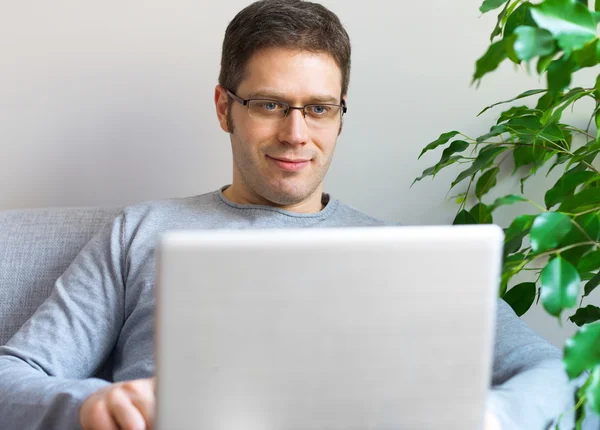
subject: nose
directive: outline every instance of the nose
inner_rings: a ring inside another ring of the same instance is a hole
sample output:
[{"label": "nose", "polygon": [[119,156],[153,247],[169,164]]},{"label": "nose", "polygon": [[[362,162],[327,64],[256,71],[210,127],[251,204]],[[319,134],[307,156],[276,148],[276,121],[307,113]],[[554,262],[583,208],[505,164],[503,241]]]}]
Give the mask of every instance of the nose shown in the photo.
[{"label": "nose", "polygon": [[307,143],[308,139],[308,127],[305,119],[303,116],[302,110],[298,109],[290,109],[287,116],[282,120],[279,132],[279,139],[282,143],[286,143],[292,145],[303,145]]}]

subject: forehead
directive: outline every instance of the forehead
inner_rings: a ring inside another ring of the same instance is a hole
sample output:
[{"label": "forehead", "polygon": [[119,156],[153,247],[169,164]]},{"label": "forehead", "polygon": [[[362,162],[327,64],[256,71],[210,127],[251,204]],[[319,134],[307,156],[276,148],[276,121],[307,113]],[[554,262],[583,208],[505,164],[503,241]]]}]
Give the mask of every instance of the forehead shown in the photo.
[{"label": "forehead", "polygon": [[257,91],[279,93],[291,98],[301,98],[308,97],[314,94],[327,95],[339,98],[341,93],[342,79],[342,74],[340,69],[333,58],[328,53],[319,53],[281,48],[266,48],[258,51],[251,57],[245,68],[244,78],[241,83],[238,90],[240,93]]}]

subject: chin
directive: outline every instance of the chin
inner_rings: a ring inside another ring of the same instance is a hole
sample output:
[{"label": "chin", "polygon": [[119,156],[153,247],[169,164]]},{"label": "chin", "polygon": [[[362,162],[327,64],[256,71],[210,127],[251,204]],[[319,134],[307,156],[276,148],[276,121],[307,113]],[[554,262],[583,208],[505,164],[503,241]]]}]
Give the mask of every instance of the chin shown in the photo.
[{"label": "chin", "polygon": [[304,188],[300,189],[296,188],[283,187],[269,187],[268,194],[264,196],[268,200],[278,205],[290,205],[297,204],[309,198],[311,194],[308,189]]}]

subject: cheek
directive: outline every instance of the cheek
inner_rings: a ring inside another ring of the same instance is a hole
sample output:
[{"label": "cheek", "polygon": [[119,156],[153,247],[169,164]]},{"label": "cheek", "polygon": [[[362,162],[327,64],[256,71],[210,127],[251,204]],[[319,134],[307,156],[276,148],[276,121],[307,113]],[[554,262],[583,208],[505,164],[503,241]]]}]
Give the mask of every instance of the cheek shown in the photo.
[{"label": "cheek", "polygon": [[322,133],[317,136],[314,136],[313,141],[323,152],[328,153],[332,152],[335,147],[338,135],[336,130],[332,132]]},{"label": "cheek", "polygon": [[273,141],[276,137],[276,132],[272,127],[259,124],[246,123],[244,127],[240,127],[240,132],[242,140],[250,147],[254,148],[258,148],[267,144]]}]

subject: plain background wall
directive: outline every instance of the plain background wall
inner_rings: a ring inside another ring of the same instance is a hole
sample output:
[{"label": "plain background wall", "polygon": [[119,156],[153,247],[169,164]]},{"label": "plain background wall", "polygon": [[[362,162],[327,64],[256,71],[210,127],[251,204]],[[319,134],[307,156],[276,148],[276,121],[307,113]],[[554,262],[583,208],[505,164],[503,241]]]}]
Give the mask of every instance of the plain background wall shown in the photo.
[{"label": "plain background wall", "polygon": [[[212,98],[218,74],[222,39],[227,24],[249,0],[204,1],[192,0],[67,1],[36,2],[24,0],[17,2],[0,1],[0,209],[55,206],[123,205],[156,198],[202,194],[231,182],[231,158],[228,136],[219,129]],[[488,47],[488,36],[495,23],[495,14],[479,15],[480,0],[368,1],[327,0],[322,2],[336,12],[348,29],[353,45],[353,63],[348,112],[325,189],[346,203],[375,216],[408,224],[451,224],[457,206],[447,199],[448,187],[459,168],[440,173],[434,181],[425,180],[408,189],[414,178],[438,159],[441,152],[431,153],[416,161],[421,149],[443,132],[456,129],[474,137],[486,132],[499,111],[475,118],[482,107],[540,86],[536,77],[528,77],[525,70],[508,64],[484,79],[479,89],[469,86],[475,61]],[[540,305],[524,318],[533,328],[559,346],[575,329],[569,322],[561,331],[556,321],[544,313]],[[499,214],[495,221],[504,226],[524,207],[510,207]],[[540,187],[550,180],[540,175],[526,188],[543,202]],[[518,179],[507,176],[499,188],[505,192],[518,192]],[[581,115],[573,114],[573,120],[583,127],[587,120]],[[582,84],[593,86],[590,72],[582,78]],[[465,191],[465,182],[449,195]]]}]

